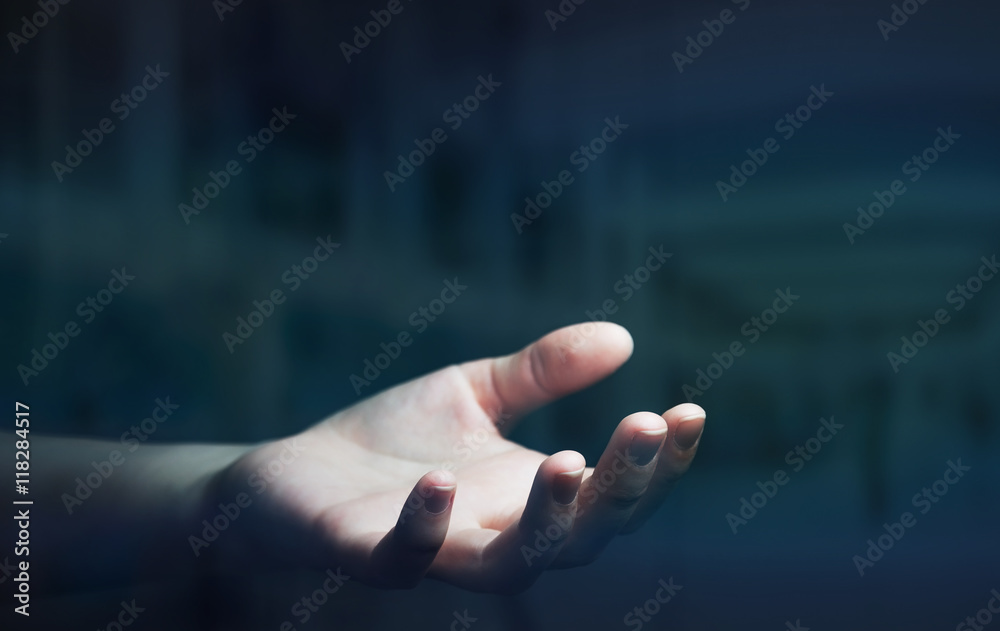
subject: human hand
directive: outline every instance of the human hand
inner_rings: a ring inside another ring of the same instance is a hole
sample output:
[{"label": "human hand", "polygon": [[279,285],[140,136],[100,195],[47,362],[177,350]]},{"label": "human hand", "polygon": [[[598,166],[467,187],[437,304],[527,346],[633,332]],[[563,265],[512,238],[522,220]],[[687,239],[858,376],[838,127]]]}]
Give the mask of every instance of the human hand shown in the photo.
[{"label": "human hand", "polygon": [[[602,379],[620,367],[632,354],[632,339],[624,328],[608,322],[557,329],[514,355],[450,366],[368,398],[291,438],[304,451],[272,479],[242,526],[226,536],[224,557],[265,555],[265,562],[326,568],[340,566],[348,576],[381,587],[410,587],[427,575],[473,591],[504,592],[524,590],[545,570],[590,563],[616,535],[636,530],[658,507],[694,457],[706,414],[697,404],[681,404],[660,415],[647,412],[633,413],[620,422],[595,468],[586,467],[583,455],[569,450],[546,456],[503,438],[517,419],[532,410]],[[275,441],[254,449],[225,469],[211,488],[209,504],[230,500],[251,473],[279,458],[288,441]]]}]

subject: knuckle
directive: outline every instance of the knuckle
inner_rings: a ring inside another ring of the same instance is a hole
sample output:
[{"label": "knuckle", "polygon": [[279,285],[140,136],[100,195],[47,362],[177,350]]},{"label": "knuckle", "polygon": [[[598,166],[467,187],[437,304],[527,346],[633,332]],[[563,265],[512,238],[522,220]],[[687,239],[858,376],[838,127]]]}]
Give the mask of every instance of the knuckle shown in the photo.
[{"label": "knuckle", "polygon": [[687,472],[694,458],[694,453],[688,453],[671,458],[669,463],[665,470],[666,477],[672,482],[676,482],[680,478]]},{"label": "knuckle", "polygon": [[606,497],[606,501],[614,510],[625,511],[634,509],[642,499],[644,495],[645,489],[643,488],[638,490],[630,489],[613,489],[609,490]]}]

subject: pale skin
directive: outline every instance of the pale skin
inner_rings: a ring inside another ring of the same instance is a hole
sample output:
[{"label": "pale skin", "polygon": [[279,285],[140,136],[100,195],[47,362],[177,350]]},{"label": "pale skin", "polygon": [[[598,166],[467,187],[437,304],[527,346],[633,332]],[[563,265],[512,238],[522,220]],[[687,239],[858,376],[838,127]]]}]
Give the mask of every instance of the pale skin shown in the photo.
[{"label": "pale skin", "polygon": [[[450,366],[361,401],[297,435],[255,446],[144,446],[129,456],[130,475],[112,476],[69,518],[60,504],[61,536],[109,521],[132,533],[142,530],[136,522],[157,524],[150,546],[162,546],[163,564],[177,566],[206,564],[223,573],[263,567],[338,568],[353,580],[388,588],[412,587],[428,576],[476,592],[515,592],[529,587],[545,570],[578,566],[593,561],[617,535],[634,531],[656,510],[694,458],[706,414],[697,404],[681,404],[661,414],[638,412],[626,416],[615,429],[595,470],[578,452],[564,451],[548,456],[503,438],[523,414],[594,383],[618,369],[630,357],[634,343],[625,328],[605,322],[558,329],[513,355]],[[85,452],[59,465],[41,483],[54,497],[70,488],[95,453],[107,454],[108,444],[74,441],[75,445],[39,446],[60,454]],[[203,522],[244,492],[254,503],[195,558],[188,537],[201,535]],[[253,473],[266,471],[267,486],[259,495],[247,481]]]}]

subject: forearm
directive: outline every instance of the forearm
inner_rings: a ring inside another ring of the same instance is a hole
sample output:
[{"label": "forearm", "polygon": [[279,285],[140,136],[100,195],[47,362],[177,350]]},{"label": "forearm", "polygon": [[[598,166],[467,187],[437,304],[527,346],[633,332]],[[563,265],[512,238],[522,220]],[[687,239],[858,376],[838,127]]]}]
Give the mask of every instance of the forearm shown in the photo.
[{"label": "forearm", "polygon": [[32,542],[28,559],[36,586],[45,591],[71,589],[176,576],[197,570],[197,561],[186,538],[197,532],[206,499],[206,491],[214,476],[250,449],[249,445],[143,444],[131,452],[119,443],[78,439],[32,436],[29,496],[11,499],[32,501],[32,505],[19,505],[18,509],[30,509]]}]

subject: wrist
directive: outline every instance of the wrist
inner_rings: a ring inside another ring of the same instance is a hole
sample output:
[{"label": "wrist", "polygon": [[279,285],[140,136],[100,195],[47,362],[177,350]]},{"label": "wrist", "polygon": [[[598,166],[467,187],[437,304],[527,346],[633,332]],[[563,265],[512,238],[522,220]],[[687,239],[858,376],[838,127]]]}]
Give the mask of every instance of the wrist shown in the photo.
[{"label": "wrist", "polygon": [[246,531],[253,526],[244,515],[252,511],[253,498],[246,483],[246,457],[268,443],[256,445],[232,445],[211,447],[203,454],[202,467],[198,473],[187,480],[185,494],[188,500],[181,503],[184,513],[182,520],[185,557],[192,561],[199,572],[211,574],[227,574],[236,571],[245,571],[246,543]]}]

